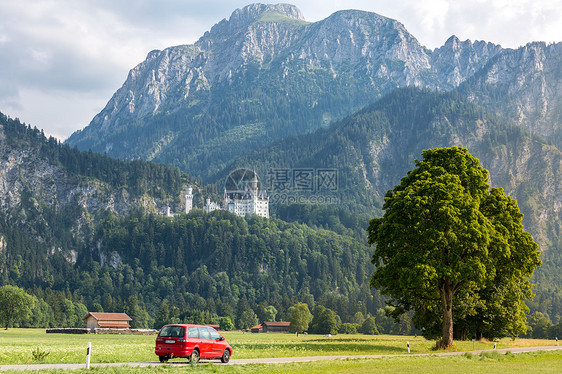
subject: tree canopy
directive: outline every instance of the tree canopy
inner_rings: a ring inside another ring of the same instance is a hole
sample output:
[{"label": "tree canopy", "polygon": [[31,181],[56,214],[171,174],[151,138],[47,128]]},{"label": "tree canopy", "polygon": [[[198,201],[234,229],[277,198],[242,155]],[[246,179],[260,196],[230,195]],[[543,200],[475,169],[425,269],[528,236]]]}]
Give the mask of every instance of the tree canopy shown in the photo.
[{"label": "tree canopy", "polygon": [[516,202],[499,189],[491,189],[488,183],[488,173],[466,149],[458,147],[425,150],[421,161],[415,160],[416,167],[403,178],[400,184],[385,195],[384,217],[371,220],[368,230],[370,245],[376,245],[372,262],[378,266],[371,280],[371,286],[381,288],[381,293],[390,297],[389,303],[395,307],[393,313],[395,317],[409,310],[414,310],[414,323],[428,338],[438,337],[440,324],[441,347],[450,347],[453,342],[455,319],[462,331],[457,330],[457,335],[485,333],[490,336],[513,335],[525,331],[524,299],[532,297],[530,277],[536,267],[541,264],[537,245],[522,226],[522,216]]},{"label": "tree canopy", "polygon": [[302,332],[307,331],[312,317],[308,305],[305,303],[298,303],[289,308],[290,322],[290,331],[295,332]]},{"label": "tree canopy", "polygon": [[6,285],[0,288],[0,322],[7,329],[15,323],[26,319],[31,313],[34,306],[34,301],[32,296],[28,294],[21,288],[9,285]]},{"label": "tree canopy", "polygon": [[337,334],[337,333],[341,326],[341,320],[339,316],[332,310],[325,307],[321,305],[317,305],[314,310],[313,317],[309,327],[310,332],[320,334]]}]

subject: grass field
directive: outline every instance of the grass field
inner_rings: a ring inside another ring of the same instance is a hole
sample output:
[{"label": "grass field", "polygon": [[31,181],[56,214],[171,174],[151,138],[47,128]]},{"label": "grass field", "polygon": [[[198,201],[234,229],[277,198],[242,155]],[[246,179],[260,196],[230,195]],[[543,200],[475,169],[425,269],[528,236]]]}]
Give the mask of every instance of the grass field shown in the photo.
[{"label": "grass field", "polygon": [[[0,364],[69,363],[84,363],[87,343],[92,342],[91,363],[126,362],[144,362],[157,361],[153,351],[155,336],[131,335],[98,335],[46,334],[44,329],[10,329],[0,331]],[[234,348],[233,358],[256,358],[334,355],[385,354],[407,354],[406,342],[410,343],[411,353],[432,353],[436,342],[414,337],[379,335],[375,336],[357,335],[337,335],[329,338],[318,335],[301,335],[297,337],[292,334],[256,334],[236,332],[224,332],[223,334]],[[497,348],[510,348],[528,346],[544,346],[553,345],[554,341],[544,340],[518,339],[513,340],[505,339],[498,342]],[[456,342],[456,351],[473,350],[473,342]],[[494,342],[476,342],[474,348],[478,350],[492,349]],[[38,349],[48,355],[40,360],[34,358],[33,352]]]},{"label": "grass field", "polygon": [[[475,373],[498,374],[515,373],[520,374],[527,373],[531,374],[562,373],[562,351],[550,352],[511,354],[501,354],[493,352],[487,352],[481,355],[437,356],[388,357],[376,359],[362,359],[323,361],[301,363],[271,364],[228,365],[206,363],[190,366],[180,366],[171,364],[154,366],[145,368],[112,367],[72,370],[72,373],[80,374],[85,373],[147,374],[184,373],[265,374],[273,374],[290,373],[301,374],[348,373],[389,373],[466,374]],[[66,370],[41,370],[45,374],[64,373]],[[7,373],[22,373],[19,371],[7,371]]]}]

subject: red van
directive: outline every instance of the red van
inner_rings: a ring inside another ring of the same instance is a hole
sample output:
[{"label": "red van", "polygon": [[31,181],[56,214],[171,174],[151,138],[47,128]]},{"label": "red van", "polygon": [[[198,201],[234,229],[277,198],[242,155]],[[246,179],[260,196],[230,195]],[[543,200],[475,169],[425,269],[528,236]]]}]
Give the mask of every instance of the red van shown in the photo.
[{"label": "red van", "polygon": [[184,324],[174,324],[172,325],[166,325],[162,327],[156,339],[155,354],[158,355],[160,362],[166,362],[171,358],[181,357],[188,358],[191,363],[196,363],[201,359],[220,359],[224,363],[228,362],[232,354],[232,348],[228,342],[214,328],[207,326]]}]

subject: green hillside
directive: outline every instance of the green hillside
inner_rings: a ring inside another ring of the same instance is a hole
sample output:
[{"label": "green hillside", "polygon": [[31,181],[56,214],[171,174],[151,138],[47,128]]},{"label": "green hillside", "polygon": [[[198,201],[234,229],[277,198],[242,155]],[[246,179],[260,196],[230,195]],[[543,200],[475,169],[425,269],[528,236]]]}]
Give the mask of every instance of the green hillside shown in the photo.
[{"label": "green hillside", "polygon": [[[562,287],[555,276],[562,250],[560,235],[562,228],[562,213],[558,205],[552,203],[559,200],[562,193],[559,177],[562,173],[562,154],[558,149],[539,137],[527,133],[519,127],[488,113],[456,93],[435,93],[412,88],[397,90],[372,105],[326,129],[284,140],[254,152],[230,165],[225,171],[251,166],[265,179],[272,169],[334,168],[338,171],[339,183],[337,191],[329,192],[337,197],[337,204],[318,206],[303,204],[274,204],[272,211],[285,220],[302,222],[344,232],[348,230],[360,232],[361,223],[344,217],[365,215],[379,216],[384,193],[400,182],[400,178],[412,167],[414,158],[420,157],[422,149],[456,145],[467,147],[490,172],[492,185],[504,188],[508,194],[517,199],[524,216],[524,225],[540,245],[543,255],[544,268],[536,272],[538,299],[545,300],[530,305],[557,320],[562,314]],[[305,193],[301,191],[289,191],[289,193],[309,197],[327,192],[321,191]],[[275,201],[275,194],[282,193],[273,189],[268,192]],[[216,181],[222,180],[224,174],[217,174]]]},{"label": "green hillside", "polygon": [[[78,315],[85,310],[127,311],[133,315],[137,327],[151,327],[157,323],[161,305],[170,306],[171,318],[210,323],[220,316],[229,316],[236,324],[244,310],[258,311],[273,304],[282,320],[288,318],[288,308],[298,301],[306,301],[313,307],[317,303],[333,309],[347,322],[357,312],[374,314],[385,305],[376,292],[367,286],[374,266],[369,262],[371,254],[363,235],[356,239],[348,229],[343,230],[346,235],[301,224],[256,217],[242,218],[221,210],[207,215],[201,210],[171,218],[156,214],[144,205],[145,201],[172,202],[179,199],[182,184],[190,177],[180,175],[176,168],[140,161],[121,161],[90,152],[82,152],[47,138],[39,131],[2,115],[0,149],[9,171],[2,183],[11,183],[11,171],[17,172],[18,199],[11,199],[10,191],[4,191],[0,197],[5,203],[0,216],[0,279],[2,285],[11,284],[25,288],[37,298],[35,318],[25,323],[32,326],[48,326],[81,325]],[[62,189],[62,185],[77,197],[65,199],[47,191]],[[197,204],[215,188],[196,186]],[[126,195],[132,202],[121,211],[114,197]],[[105,196],[87,195],[82,191],[93,186]],[[23,161],[15,166],[8,161],[14,157]]]}]

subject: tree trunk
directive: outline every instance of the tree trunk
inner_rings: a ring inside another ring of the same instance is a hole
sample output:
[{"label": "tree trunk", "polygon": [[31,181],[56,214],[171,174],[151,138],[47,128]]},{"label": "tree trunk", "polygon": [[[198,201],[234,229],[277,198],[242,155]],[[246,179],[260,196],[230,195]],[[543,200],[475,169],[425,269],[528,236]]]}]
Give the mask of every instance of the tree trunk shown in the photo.
[{"label": "tree trunk", "polygon": [[440,282],[440,292],[442,308],[443,317],[442,332],[442,339],[439,344],[440,348],[447,349],[453,345],[453,318],[452,314],[453,300],[453,287],[449,279],[445,279]]}]

